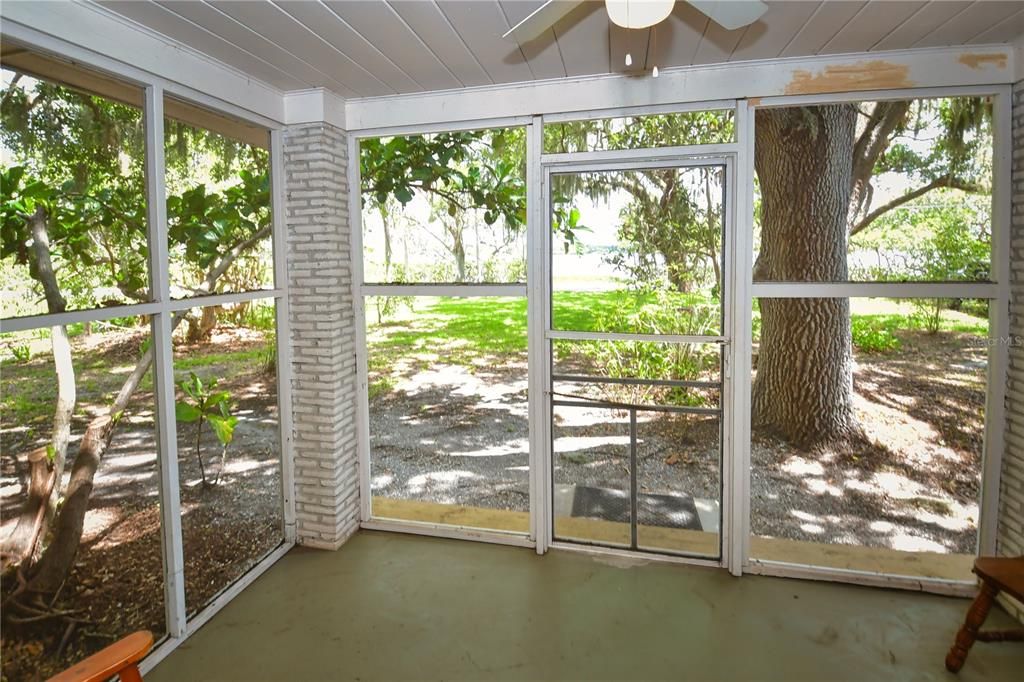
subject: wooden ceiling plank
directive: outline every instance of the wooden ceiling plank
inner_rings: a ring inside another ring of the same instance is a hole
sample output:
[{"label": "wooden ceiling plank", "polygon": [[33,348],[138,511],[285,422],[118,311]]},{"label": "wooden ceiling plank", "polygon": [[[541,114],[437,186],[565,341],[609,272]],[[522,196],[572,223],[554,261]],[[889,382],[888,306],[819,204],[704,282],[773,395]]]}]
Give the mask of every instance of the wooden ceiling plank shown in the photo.
[{"label": "wooden ceiling plank", "polygon": [[[519,43],[520,48],[527,61],[535,79],[563,77],[567,75],[563,60],[553,28],[549,28],[545,33],[533,40]],[[497,3],[509,29],[525,18],[540,6],[544,4],[547,0],[504,0]]]},{"label": "wooden ceiling plank", "polygon": [[424,89],[435,90],[461,87],[461,82],[392,8],[386,2],[337,2],[329,1],[324,3],[338,16],[371,45],[385,53],[388,58]]},{"label": "wooden ceiling plank", "polygon": [[283,91],[308,88],[311,84],[281,70],[273,65],[198,25],[148,0],[97,0],[99,4],[107,9],[162,35],[185,44],[199,52],[235,68],[248,75]]},{"label": "wooden ceiling plank", "polygon": [[225,40],[267,61],[282,70],[314,86],[328,88],[344,96],[354,96],[361,94],[354,89],[321,72],[289,52],[209,5],[191,0],[158,0],[160,5],[186,19],[195,23],[220,36]]},{"label": "wooden ceiling plank", "polygon": [[1012,15],[993,27],[984,31],[971,39],[970,44],[985,44],[1010,43],[1024,35],[1024,4],[1016,14]]},{"label": "wooden ceiling plank", "polygon": [[784,57],[793,56],[804,56],[817,54],[864,6],[865,2],[826,2],[822,3],[797,35],[782,52],[780,56]]},{"label": "wooden ceiling plank", "polygon": [[446,17],[432,0],[388,0],[388,4],[407,24],[417,35],[422,42],[445,64],[464,86],[476,86],[490,84],[494,81],[467,46]]},{"label": "wooden ceiling plank", "polygon": [[497,82],[520,82],[533,80],[534,76],[524,55],[515,43],[504,40],[502,36],[507,30],[507,24],[495,0],[439,0],[436,5],[446,17],[461,39],[492,78]]},{"label": "wooden ceiling plank", "polygon": [[727,30],[711,19],[708,24],[692,61],[693,65],[720,63],[727,62],[750,26],[734,30]]},{"label": "wooden ceiling plank", "polygon": [[206,0],[210,5],[291,53],[317,70],[369,96],[395,94],[395,90],[364,67],[314,34],[276,6],[265,0]]},{"label": "wooden ceiling plank", "polygon": [[677,2],[667,20],[653,27],[651,41],[650,60],[661,68],[691,65],[710,19],[697,9],[685,2]]},{"label": "wooden ceiling plank", "polygon": [[874,46],[874,50],[887,50],[906,49],[925,36],[933,31],[952,17],[963,11],[972,4],[968,1],[962,1],[952,2],[940,0],[933,0],[886,36]]},{"label": "wooden ceiling plank", "polygon": [[[650,29],[626,29],[609,22],[608,27],[610,51],[609,58],[612,73],[641,74],[647,69],[647,56],[650,34]],[[627,66],[624,59],[628,53],[631,58],[631,65]]]},{"label": "wooden ceiling plank", "polygon": [[602,3],[588,2],[582,4],[557,22],[553,28],[568,77],[610,72],[609,21]]},{"label": "wooden ceiling plank", "polygon": [[966,10],[945,23],[915,43],[913,47],[937,47],[967,43],[971,38],[997,25],[1017,12],[1021,6],[1019,1],[997,1],[975,2]]},{"label": "wooden ceiling plank", "polygon": [[866,52],[887,34],[893,27],[902,23],[924,7],[928,3],[921,1],[888,1],[870,0],[855,17],[850,20],[818,53],[829,54]]},{"label": "wooden ceiling plank", "polygon": [[788,2],[772,2],[767,13],[747,31],[733,52],[730,61],[740,61],[776,58],[793,40],[801,28],[815,12],[818,4],[802,0]]},{"label": "wooden ceiling plank", "polygon": [[403,93],[420,92],[424,88],[355,30],[324,5],[317,2],[283,2],[276,0],[275,5],[310,32],[314,34],[369,72],[396,92]]}]

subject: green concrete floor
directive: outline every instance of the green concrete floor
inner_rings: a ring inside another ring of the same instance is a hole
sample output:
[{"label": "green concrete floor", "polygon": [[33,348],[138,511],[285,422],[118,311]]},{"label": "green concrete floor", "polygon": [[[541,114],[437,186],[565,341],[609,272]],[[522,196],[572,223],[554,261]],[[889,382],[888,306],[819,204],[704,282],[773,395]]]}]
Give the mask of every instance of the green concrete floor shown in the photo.
[{"label": "green concrete floor", "polygon": [[[337,552],[297,549],[288,554],[151,672],[146,682],[194,680],[384,680],[429,679],[461,680],[638,679],[707,680],[956,680],[943,667],[943,658],[969,604],[967,600],[888,590],[753,576],[734,578],[722,570],[657,563],[632,564],[563,551],[540,557],[527,549],[468,542],[362,531]],[[976,644],[959,678],[963,680],[1024,680],[1024,643]],[[1010,624],[1002,612],[990,616],[990,625]]]}]

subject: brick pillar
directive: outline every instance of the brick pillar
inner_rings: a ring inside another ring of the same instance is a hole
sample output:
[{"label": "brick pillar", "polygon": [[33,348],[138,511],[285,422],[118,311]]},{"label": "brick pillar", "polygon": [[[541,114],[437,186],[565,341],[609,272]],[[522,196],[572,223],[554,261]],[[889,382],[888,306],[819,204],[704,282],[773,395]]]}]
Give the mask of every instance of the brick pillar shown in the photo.
[{"label": "brick pillar", "polygon": [[[1024,338],[1024,81],[1019,81],[1013,88],[1012,136],[1013,144],[1011,194],[1012,198],[1011,223],[1011,257],[1010,335],[1017,342],[1010,345],[1006,405],[1007,418],[1006,447],[1003,455],[997,541],[997,554],[1012,556],[1024,554],[1024,347],[1020,346]],[[1004,604],[1024,622],[1024,608],[1007,600]]]},{"label": "brick pillar", "polygon": [[359,494],[357,459],[355,334],[351,282],[347,173],[347,140],[344,131],[326,123],[296,125],[284,130],[283,141],[288,252],[287,261],[291,329],[293,440],[297,540],[300,544],[336,550],[358,527]]}]

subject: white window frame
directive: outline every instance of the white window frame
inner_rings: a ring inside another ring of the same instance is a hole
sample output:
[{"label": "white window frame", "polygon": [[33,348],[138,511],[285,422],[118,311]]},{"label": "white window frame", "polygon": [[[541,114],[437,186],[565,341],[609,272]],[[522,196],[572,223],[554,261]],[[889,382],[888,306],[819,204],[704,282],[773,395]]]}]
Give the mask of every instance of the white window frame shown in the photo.
[{"label": "white window frame", "polygon": [[[547,206],[545,196],[546,177],[550,169],[612,163],[648,167],[653,164],[680,166],[707,165],[708,159],[725,160],[738,188],[745,174],[741,160],[741,100],[714,101],[624,108],[528,117],[523,116],[468,120],[442,124],[362,129],[348,134],[349,211],[351,226],[354,320],[356,326],[359,456],[360,528],[534,547],[539,555],[554,547],[709,566],[738,565],[733,544],[737,515],[733,506],[731,460],[726,451],[732,437],[731,408],[723,409],[722,533],[722,556],[720,561],[552,542],[549,404],[550,366],[548,339],[576,333],[548,331],[550,312],[546,299],[550,274],[548,261]],[[530,468],[530,530],[528,534],[462,526],[379,518],[372,514],[372,500],[365,297],[373,295],[414,296],[510,296],[527,298]],[[361,185],[359,157],[361,140],[396,135],[414,135],[522,126],[526,129],[527,283],[497,284],[395,284],[364,282]],[[732,143],[560,154],[543,154],[543,122],[587,120],[620,116],[679,113],[734,109],[738,139]],[[723,300],[728,315],[720,335],[713,337],[658,337],[657,341],[723,341],[724,376],[735,363],[736,344],[727,342],[729,305]],[[726,191],[727,219],[725,234],[730,235],[743,218],[741,191]],[[727,247],[725,275],[738,266],[738,251]]]},{"label": "white window frame", "polygon": [[[358,167],[358,139],[396,134],[418,134],[527,124],[527,284],[530,382],[531,504],[531,541],[539,554],[551,547],[599,554],[630,555],[628,551],[551,542],[549,505],[545,503],[551,483],[547,463],[536,460],[550,439],[543,399],[550,371],[543,332],[550,321],[544,297],[549,273],[545,272],[545,169],[594,162],[631,162],[694,154],[712,156],[735,154],[735,190],[731,203],[735,223],[731,233],[735,259],[728,306],[735,314],[722,336],[730,339],[728,356],[733,377],[751,376],[751,310],[753,298],[786,297],[980,298],[990,300],[990,351],[987,384],[985,439],[978,536],[980,553],[994,552],[1004,421],[1005,372],[1008,360],[1007,336],[1009,328],[1010,104],[1010,85],[971,85],[710,101],[559,112],[533,116],[483,119],[396,128],[368,129],[350,133],[350,181],[354,239],[361,239]],[[993,159],[992,282],[860,282],[843,283],[753,282],[754,121],[757,108],[953,96],[990,96],[994,98]],[[723,556],[719,563],[735,575],[750,573],[810,578],[965,595],[973,588],[971,583],[757,560],[750,558],[750,381],[736,381],[728,411],[733,414],[727,435],[733,449],[723,457]],[[734,143],[646,149],[544,154],[542,146],[543,123],[725,109],[734,107],[736,134]],[[353,242],[354,297],[357,303],[357,335],[365,334],[362,297],[369,294],[500,295],[491,285],[361,285],[362,264],[358,242]],[[360,457],[364,528],[383,528],[369,514],[368,406],[363,399],[360,412]],[[506,543],[507,539],[471,529],[446,526],[389,529]],[[365,396],[365,338],[359,340],[360,385]],[[702,560],[645,554],[644,559],[699,564]],[[510,295],[524,295],[519,284],[500,289]]]},{"label": "white window frame", "polygon": [[[744,287],[750,292],[738,309],[750,314],[753,298],[847,298],[851,297],[920,298],[973,298],[989,300],[989,353],[986,386],[985,431],[979,499],[977,554],[994,554],[998,520],[999,482],[1004,443],[1005,413],[1005,385],[1008,362],[1009,317],[1011,162],[1012,136],[1011,85],[917,88],[816,95],[767,97],[748,103],[750,114],[746,119],[750,176],[745,192],[749,207],[747,236],[753,235],[753,148],[754,114],[758,108],[823,105],[840,103],[950,97],[987,96],[993,98],[992,239],[990,282],[818,282],[754,282],[752,278],[752,244],[745,260]],[[745,437],[740,440],[737,486],[747,508],[745,515],[746,526],[741,553],[744,573],[817,579],[966,596],[973,593],[975,582],[966,578],[962,581],[833,568],[758,559],[750,557],[749,505],[750,485],[750,387],[748,383],[739,432]],[[750,372],[751,326],[749,320],[738,329],[737,345],[744,345],[747,366],[737,370]]]},{"label": "white window frame", "polygon": [[[530,285],[532,217],[530,209],[531,150],[535,143],[536,134],[534,118],[518,116],[418,126],[368,129],[348,134],[349,213],[351,228],[351,253],[352,289],[356,343],[358,460],[360,527],[366,529],[469,540],[533,548],[537,546],[534,482],[535,471],[534,420],[530,418],[530,526],[527,532],[508,531],[379,517],[373,514],[372,501],[370,433],[369,429],[368,348],[366,337],[365,298],[370,296],[479,297],[525,298],[527,302],[528,343],[531,316],[529,290]],[[364,281],[364,268],[360,158],[361,140],[402,135],[425,135],[439,133],[481,130],[520,127],[525,129],[527,152],[527,282],[468,284],[442,283],[377,283]],[[532,383],[529,390],[528,410],[532,417],[534,397]]]},{"label": "white window frame", "polygon": [[[145,303],[0,319],[0,333],[21,331],[132,316],[151,315],[150,336],[152,340],[159,497],[161,524],[166,634],[139,666],[145,675],[295,545],[294,469],[292,447],[291,362],[284,190],[280,124],[209,95],[169,81],[38,32],[18,27],[16,42],[42,54],[71,58],[91,69],[143,90],[142,117],[145,129],[145,181],[150,301]],[[262,557],[244,574],[222,589],[197,612],[186,617],[183,545],[182,541],[171,322],[174,313],[192,308],[271,299],[275,304],[282,519],[282,542]],[[267,289],[176,299],[170,297],[163,128],[165,95],[184,100],[202,108],[268,129],[271,188],[271,208],[274,287]]]}]

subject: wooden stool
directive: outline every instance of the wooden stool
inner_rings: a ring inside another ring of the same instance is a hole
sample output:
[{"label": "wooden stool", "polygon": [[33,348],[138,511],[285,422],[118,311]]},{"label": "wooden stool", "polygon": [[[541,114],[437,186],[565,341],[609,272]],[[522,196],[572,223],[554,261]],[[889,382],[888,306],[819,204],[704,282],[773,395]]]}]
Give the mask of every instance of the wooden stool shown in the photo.
[{"label": "wooden stool", "polygon": [[979,631],[985,620],[998,594],[1002,591],[1018,600],[1024,601],[1024,557],[1008,558],[985,557],[976,559],[973,570],[981,580],[980,591],[967,612],[965,622],[957,633],[955,641],[945,660],[946,668],[952,672],[958,672],[963,666],[969,651],[976,639],[985,642],[1014,641],[1024,641],[1024,629]]},{"label": "wooden stool", "polygon": [[148,631],[138,631],[127,636],[53,677],[47,682],[102,682],[119,674],[121,682],[141,682],[142,679],[137,665],[153,646],[154,635]]}]

